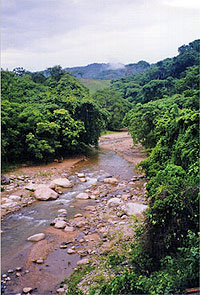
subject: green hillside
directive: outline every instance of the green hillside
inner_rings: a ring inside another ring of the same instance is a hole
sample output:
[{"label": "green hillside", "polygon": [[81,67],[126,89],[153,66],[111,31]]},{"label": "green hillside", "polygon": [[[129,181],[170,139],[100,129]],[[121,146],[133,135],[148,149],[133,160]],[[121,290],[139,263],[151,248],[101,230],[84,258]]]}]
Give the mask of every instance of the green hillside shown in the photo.
[{"label": "green hillside", "polygon": [[110,87],[110,82],[112,81],[108,80],[98,80],[82,78],[78,80],[86,87],[90,90],[90,93],[93,93],[98,90],[102,90],[102,89]]}]

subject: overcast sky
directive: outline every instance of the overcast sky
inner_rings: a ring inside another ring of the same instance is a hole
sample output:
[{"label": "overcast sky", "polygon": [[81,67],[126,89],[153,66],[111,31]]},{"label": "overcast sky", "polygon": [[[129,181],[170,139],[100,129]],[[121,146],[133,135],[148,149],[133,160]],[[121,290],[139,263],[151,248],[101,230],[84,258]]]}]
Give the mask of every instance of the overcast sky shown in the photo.
[{"label": "overcast sky", "polygon": [[21,66],[30,71],[42,70],[50,66],[59,65],[66,67],[85,65],[96,62],[122,63],[126,64],[145,60],[151,63],[177,55],[178,47],[200,38],[200,0],[194,0],[1,0],[1,12],[2,16],[1,31],[1,66],[10,70],[17,66]]}]

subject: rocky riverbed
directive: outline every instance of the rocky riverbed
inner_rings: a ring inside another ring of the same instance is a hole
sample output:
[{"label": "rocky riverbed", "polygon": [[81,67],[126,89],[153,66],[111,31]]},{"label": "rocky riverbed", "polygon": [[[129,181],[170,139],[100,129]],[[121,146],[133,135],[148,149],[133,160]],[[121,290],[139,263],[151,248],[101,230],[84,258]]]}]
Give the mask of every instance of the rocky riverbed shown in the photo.
[{"label": "rocky riverbed", "polygon": [[[41,196],[46,198],[57,200],[44,203],[52,204],[57,201],[64,191],[67,194],[74,193],[72,201],[68,207],[61,205],[65,203],[63,198],[61,203],[54,212],[54,218],[49,218],[49,225],[41,231],[37,231],[36,236],[29,236],[22,251],[12,257],[14,267],[9,269],[5,267],[2,276],[2,286],[5,294],[64,294],[67,286],[59,287],[59,282],[70,275],[77,266],[90,263],[94,264],[98,263],[99,256],[103,253],[113,250],[119,242],[126,241],[132,238],[134,231],[134,224],[142,219],[142,214],[147,207],[145,202],[146,186],[146,182],[143,175],[132,175],[128,180],[120,176],[120,171],[114,171],[117,173],[108,173],[106,168],[90,172],[90,165],[84,173],[84,164],[77,165],[75,170],[67,168],[63,163],[54,163],[55,167],[47,166],[42,168],[44,178],[41,177],[27,178],[27,174],[20,173],[20,178],[32,180],[24,183],[23,191],[27,191],[29,195],[26,196],[30,203],[36,200],[41,200]],[[134,148],[130,145],[131,137],[126,133],[105,135],[101,140],[104,144],[104,148],[112,149],[130,157],[132,152],[133,164],[145,157],[140,147]],[[17,203],[13,210],[20,208],[23,203],[23,199],[14,198],[10,198],[12,195],[20,197],[16,190],[13,194],[13,191],[5,190],[3,198],[11,199]],[[86,277],[80,285],[81,289],[87,292],[88,286],[95,274],[91,277]],[[74,159],[73,166],[77,162],[83,159]],[[13,171],[13,183],[15,183],[16,176]],[[57,167],[61,164],[63,168],[58,171]],[[75,190],[77,185],[83,189]],[[7,210],[3,208],[6,212],[12,211],[12,208]],[[49,174],[52,170],[57,172]],[[7,201],[3,200],[3,206]],[[6,267],[10,262],[6,261]],[[27,166],[24,171],[29,170]]]}]

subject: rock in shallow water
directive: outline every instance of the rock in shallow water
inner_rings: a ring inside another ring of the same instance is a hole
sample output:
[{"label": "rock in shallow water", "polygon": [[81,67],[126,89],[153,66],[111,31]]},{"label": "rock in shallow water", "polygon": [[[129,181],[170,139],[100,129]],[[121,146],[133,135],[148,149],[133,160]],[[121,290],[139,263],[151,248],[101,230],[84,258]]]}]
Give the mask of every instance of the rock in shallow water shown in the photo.
[{"label": "rock in shallow water", "polygon": [[38,186],[35,191],[34,194],[34,195],[36,199],[45,201],[50,200],[54,200],[58,198],[58,193],[57,193],[51,189],[50,189],[48,185],[44,185],[44,184],[42,185],[38,185]]},{"label": "rock in shallow water", "polygon": [[45,234],[43,233],[40,233],[33,235],[27,238],[27,240],[33,242],[37,242],[44,239],[45,238]]},{"label": "rock in shallow water", "polygon": [[55,187],[53,186],[55,185],[59,187],[68,188],[73,186],[71,182],[66,178],[60,178],[53,180],[50,185],[51,188]]},{"label": "rock in shallow water", "polygon": [[79,193],[76,197],[76,199],[80,199],[84,200],[89,199],[89,195],[86,193]]}]

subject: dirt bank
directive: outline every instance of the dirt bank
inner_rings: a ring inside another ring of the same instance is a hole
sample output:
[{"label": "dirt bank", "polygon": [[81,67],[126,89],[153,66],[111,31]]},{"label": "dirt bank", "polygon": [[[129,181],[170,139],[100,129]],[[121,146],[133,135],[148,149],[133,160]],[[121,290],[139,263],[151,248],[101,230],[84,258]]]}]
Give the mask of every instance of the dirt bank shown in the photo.
[{"label": "dirt bank", "polygon": [[133,145],[133,141],[130,134],[127,132],[122,132],[118,133],[108,134],[101,137],[99,142],[100,146],[100,147],[108,149],[114,151],[131,163],[135,166],[139,163],[144,160],[146,156],[143,147],[140,145]]}]

